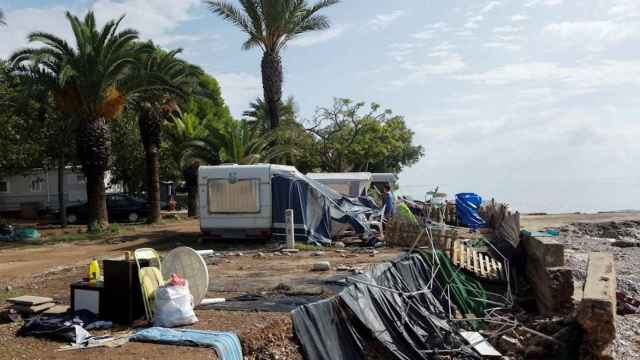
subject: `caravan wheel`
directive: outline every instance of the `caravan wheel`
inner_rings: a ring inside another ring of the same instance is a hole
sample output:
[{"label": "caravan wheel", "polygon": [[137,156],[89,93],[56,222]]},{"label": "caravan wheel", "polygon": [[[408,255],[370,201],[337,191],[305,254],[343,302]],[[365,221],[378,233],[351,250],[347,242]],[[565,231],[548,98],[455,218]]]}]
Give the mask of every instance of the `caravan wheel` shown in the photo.
[{"label": "caravan wheel", "polygon": [[139,219],[139,215],[135,212],[133,212],[129,214],[128,217],[129,222],[137,222]]},{"label": "caravan wheel", "polygon": [[73,224],[77,223],[78,219],[77,215],[73,214],[68,214],[67,217],[67,223],[72,224]]}]

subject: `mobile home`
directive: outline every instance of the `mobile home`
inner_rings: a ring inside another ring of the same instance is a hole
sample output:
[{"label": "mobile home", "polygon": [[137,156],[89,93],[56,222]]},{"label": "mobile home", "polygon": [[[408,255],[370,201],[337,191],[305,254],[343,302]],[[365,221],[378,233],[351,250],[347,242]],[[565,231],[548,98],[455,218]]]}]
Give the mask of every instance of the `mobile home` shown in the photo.
[{"label": "mobile home", "polygon": [[366,196],[369,187],[372,181],[372,174],[368,172],[346,172],[342,173],[307,173],[308,177],[317,181],[346,196],[355,197],[362,196]]},{"label": "mobile home", "polygon": [[237,165],[203,166],[199,168],[199,208],[201,230],[206,237],[221,238],[268,238],[284,239],[286,232],[284,214],[286,209],[293,209],[296,239],[327,244],[337,233],[350,226],[360,233],[367,231],[366,218],[374,210],[368,205],[345,197],[299,172],[295,167],[269,164]]},{"label": "mobile home", "polygon": [[[24,175],[18,175],[0,178],[0,212],[14,212],[22,210],[27,205],[32,208],[55,210],[59,208],[58,195],[58,174],[56,170],[35,169]],[[86,182],[84,174],[78,169],[71,167],[67,167],[64,172],[65,190],[65,203],[71,205],[86,202]],[[110,184],[111,180],[110,174],[105,175],[105,183],[109,191],[122,191],[121,186]]]}]

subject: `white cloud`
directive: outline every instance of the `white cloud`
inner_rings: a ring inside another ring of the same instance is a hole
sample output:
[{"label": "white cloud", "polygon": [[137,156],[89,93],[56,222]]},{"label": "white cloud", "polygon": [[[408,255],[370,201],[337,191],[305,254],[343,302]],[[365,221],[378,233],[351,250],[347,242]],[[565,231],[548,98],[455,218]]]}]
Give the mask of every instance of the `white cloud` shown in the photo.
[{"label": "white cloud", "polygon": [[438,34],[440,34],[449,30],[449,26],[444,22],[436,22],[438,23],[429,24],[424,26],[424,30],[416,33],[411,34],[411,37],[422,40],[434,38]]},{"label": "white cloud", "polygon": [[616,86],[626,84],[640,85],[640,61],[605,60],[597,63],[582,64],[571,67],[547,62],[538,62],[511,64],[495,68],[482,73],[459,75],[454,78],[461,80],[467,80],[490,85],[507,85],[522,82],[537,82],[546,83],[553,82],[570,87],[579,93],[591,91],[606,86]]},{"label": "white cloud", "polygon": [[154,39],[159,36],[166,36],[174,31],[183,23],[192,18],[191,12],[202,3],[198,0],[182,0],[178,1],[168,0],[127,0],[123,1],[109,0],[98,0],[93,3],[92,9],[95,11],[97,19],[103,22],[124,15],[123,27],[130,27],[140,31],[142,37],[146,39]]},{"label": "white cloud", "polygon": [[500,1],[491,1],[485,5],[480,11],[483,14],[487,13],[491,11],[502,4]]},{"label": "white cloud", "polygon": [[381,30],[385,28],[397,20],[405,14],[405,12],[401,10],[397,10],[387,14],[379,14],[369,21],[368,24],[369,27],[375,30]]},{"label": "white cloud", "polygon": [[418,64],[410,62],[401,64],[401,68],[408,70],[409,74],[407,78],[393,81],[392,86],[401,87],[411,83],[420,83],[433,76],[453,74],[461,71],[467,67],[462,57],[458,54],[452,53],[445,51],[441,51],[439,52],[432,52],[429,58],[433,58],[437,61]]},{"label": "white cloud", "polygon": [[434,51],[443,51],[450,50],[456,47],[456,46],[446,41],[445,41],[431,48]]},{"label": "white cloud", "polygon": [[608,11],[608,14],[617,18],[627,18],[640,17],[640,1],[636,0],[613,0]]},{"label": "white cloud", "polygon": [[294,47],[307,47],[312,46],[326,42],[336,38],[343,34],[347,27],[338,25],[324,31],[316,32],[309,33],[304,35],[289,42],[288,45]]},{"label": "white cloud", "polygon": [[464,27],[468,29],[474,29],[478,27],[478,23],[482,21],[484,18],[485,17],[481,15],[477,15],[470,18],[468,20],[465,24]]},{"label": "white cloud", "polygon": [[534,7],[538,5],[542,5],[550,7],[559,5],[563,4],[564,0],[532,0],[530,1],[523,6],[528,7]]},{"label": "white cloud", "polygon": [[[181,24],[191,19],[190,12],[202,3],[198,0],[182,0],[178,1],[164,0],[127,0],[123,1],[107,0],[96,0],[90,8],[95,11],[98,23],[102,25],[105,21],[126,15],[120,28],[133,28],[140,31],[142,39],[152,39],[162,46],[177,42],[189,42],[194,40],[194,35],[176,34],[175,32]],[[67,10],[78,16],[82,17],[87,13],[87,8],[72,8],[60,6],[53,7],[25,8],[7,11],[6,16],[10,25],[0,30],[0,56],[5,57],[17,49],[28,45],[26,38],[27,34],[34,31],[43,31],[53,33],[70,41],[74,39],[68,22],[64,15]]]},{"label": "white cloud", "polygon": [[585,40],[610,42],[626,40],[640,35],[640,22],[632,22],[622,23],[606,20],[601,21],[579,21],[555,23],[544,26],[544,32],[548,34],[557,35],[564,39],[577,41],[581,43]]},{"label": "white cloud", "polygon": [[493,30],[493,32],[500,33],[512,33],[521,31],[524,28],[520,27],[516,27],[511,25],[505,25],[507,26],[495,27]]},{"label": "white cloud", "polygon": [[28,46],[27,35],[32,32],[37,30],[55,34],[65,39],[70,40],[73,38],[71,29],[64,14],[67,8],[60,6],[46,8],[27,8],[4,12],[8,25],[0,29],[0,57],[5,58],[20,48]]},{"label": "white cloud", "polygon": [[528,20],[529,17],[525,15],[521,14],[516,14],[511,17],[511,20],[514,22],[519,22]]},{"label": "white cloud", "polygon": [[482,45],[489,48],[499,48],[514,51],[520,50],[522,46],[506,41],[501,41],[503,42],[498,41],[494,41],[492,42],[488,42]]},{"label": "white cloud", "polygon": [[220,84],[222,94],[226,104],[228,105],[233,116],[240,118],[243,111],[247,110],[249,103],[258,97],[262,97],[262,84],[260,78],[251,74],[242,72],[238,73],[218,73],[213,75]]}]

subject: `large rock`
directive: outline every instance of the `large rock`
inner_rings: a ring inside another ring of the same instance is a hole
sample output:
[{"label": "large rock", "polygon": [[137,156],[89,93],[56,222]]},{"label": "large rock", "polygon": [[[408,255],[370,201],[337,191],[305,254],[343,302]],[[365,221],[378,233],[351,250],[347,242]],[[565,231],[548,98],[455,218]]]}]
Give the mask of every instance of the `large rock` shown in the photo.
[{"label": "large rock", "polygon": [[593,354],[596,359],[614,359],[613,344],[615,338],[616,302],[616,279],[613,255],[608,253],[590,252],[587,270],[587,276],[583,292],[583,298],[578,307],[577,318],[585,333],[585,345]]}]

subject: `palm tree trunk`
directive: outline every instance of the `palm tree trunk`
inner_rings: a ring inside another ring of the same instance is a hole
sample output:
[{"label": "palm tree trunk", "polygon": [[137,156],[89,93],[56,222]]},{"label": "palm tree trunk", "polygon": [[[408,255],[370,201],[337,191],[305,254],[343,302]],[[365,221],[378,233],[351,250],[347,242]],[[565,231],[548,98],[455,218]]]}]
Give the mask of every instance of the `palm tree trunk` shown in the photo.
[{"label": "palm tree trunk", "polygon": [[161,218],[160,193],[160,183],[159,179],[160,175],[160,170],[159,147],[150,144],[145,147],[145,158],[147,177],[148,200],[150,208],[150,213],[148,221],[150,223],[158,223]]},{"label": "palm tree trunk", "polygon": [[64,155],[61,155],[58,164],[58,190],[59,212],[59,218],[62,229],[67,226],[67,218],[66,211],[64,178],[65,168],[65,164]]},{"label": "palm tree trunk", "polygon": [[189,217],[198,217],[198,198],[199,194],[198,189],[198,174],[199,162],[195,160],[190,166],[183,170],[183,176],[185,180],[185,184],[187,188],[188,196],[187,202],[188,212]]},{"label": "palm tree trunk", "polygon": [[77,152],[84,172],[87,178],[87,182],[86,186],[87,192],[88,214],[88,229],[92,232],[98,232],[106,230],[108,226],[108,217],[106,203],[105,185],[104,181],[106,172],[109,166],[110,154],[110,134],[105,119],[101,118],[95,120],[83,121],[78,133]]},{"label": "palm tree trunk", "polygon": [[264,97],[270,121],[270,125],[271,129],[275,129],[279,126],[280,118],[280,106],[282,94],[283,76],[283,72],[281,59],[278,53],[266,51],[263,55],[261,63],[262,80],[264,93]]},{"label": "palm tree trunk", "polygon": [[90,232],[100,232],[106,230],[109,224],[106,203],[106,192],[104,180],[105,176],[105,172],[98,169],[92,169],[85,173],[87,178],[87,192],[88,214],[88,227]]},{"label": "palm tree trunk", "polygon": [[160,137],[162,120],[159,115],[148,111],[142,111],[139,115],[139,124],[141,139],[144,147],[145,155],[145,167],[148,202],[150,209],[150,214],[148,220],[149,223],[157,223],[161,220],[160,193]]}]

